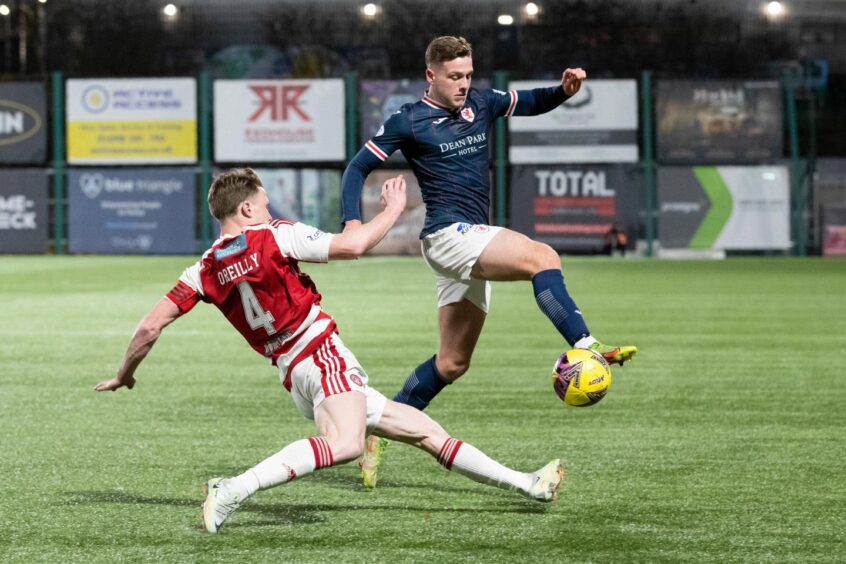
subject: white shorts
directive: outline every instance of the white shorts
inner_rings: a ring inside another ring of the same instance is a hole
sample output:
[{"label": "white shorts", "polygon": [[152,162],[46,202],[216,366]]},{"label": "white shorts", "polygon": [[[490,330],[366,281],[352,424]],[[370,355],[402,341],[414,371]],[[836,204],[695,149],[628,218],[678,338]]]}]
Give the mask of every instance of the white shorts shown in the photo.
[{"label": "white shorts", "polygon": [[423,257],[437,276],[438,307],[458,302],[466,298],[487,314],[490,298],[490,282],[471,277],[471,271],[483,251],[493,238],[502,228],[493,226],[462,223],[454,223],[423,238],[421,242]]},{"label": "white shorts", "polygon": [[[346,347],[337,334],[331,333],[313,353],[294,365],[291,371],[291,396],[296,406],[307,419],[314,420],[314,411],[326,397],[347,392],[358,392],[365,395],[367,408],[367,427],[370,431],[380,421],[387,400],[380,392],[368,386],[368,377],[352,352]],[[287,368],[280,366],[280,379],[284,381]]]}]

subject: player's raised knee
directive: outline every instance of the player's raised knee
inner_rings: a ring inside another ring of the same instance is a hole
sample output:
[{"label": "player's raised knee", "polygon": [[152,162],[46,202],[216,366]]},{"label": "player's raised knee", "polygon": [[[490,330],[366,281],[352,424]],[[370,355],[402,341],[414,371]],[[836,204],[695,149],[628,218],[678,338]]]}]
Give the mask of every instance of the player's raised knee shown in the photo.
[{"label": "player's raised knee", "polygon": [[546,270],[561,268],[561,260],[559,254],[553,248],[546,244],[535,242],[534,254],[536,273]]}]

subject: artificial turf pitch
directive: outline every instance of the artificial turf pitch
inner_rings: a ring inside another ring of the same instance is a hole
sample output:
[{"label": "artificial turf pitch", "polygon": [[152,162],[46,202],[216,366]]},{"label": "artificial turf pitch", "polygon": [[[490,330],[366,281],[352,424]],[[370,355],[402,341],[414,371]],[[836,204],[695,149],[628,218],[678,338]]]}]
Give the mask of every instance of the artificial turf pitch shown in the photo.
[{"label": "artificial turf pitch", "polygon": [[[492,307],[469,373],[435,399],[428,412],[454,434],[514,468],[532,471],[558,455],[567,461],[566,481],[557,503],[544,505],[449,474],[424,452],[396,443],[388,449],[376,491],[363,490],[355,464],[329,469],[254,496],[215,536],[199,530],[202,480],[240,472],[294,440],[313,434],[313,426],[299,415],[272,368],[254,353],[214,308],[203,304],[167,329],[138,373],[136,389],[96,395],[92,385],[113,375],[137,321],[160,299],[193,258],[1,257],[0,266],[0,562],[140,561],[187,562],[424,562],[829,562],[846,560],[846,407],[846,379],[842,361],[846,348],[846,262],[787,259],[732,259],[720,262],[664,262],[644,260],[565,259],[564,271],[569,288],[599,339],[640,346],[635,361],[614,370],[612,390],[600,404],[585,410],[564,406],[552,391],[549,373],[563,343],[535,305],[529,283],[494,283]],[[307,267],[324,295],[324,307],[337,318],[342,337],[367,369],[371,384],[391,397],[412,368],[436,351],[437,342],[434,279],[420,259],[366,259]]]}]

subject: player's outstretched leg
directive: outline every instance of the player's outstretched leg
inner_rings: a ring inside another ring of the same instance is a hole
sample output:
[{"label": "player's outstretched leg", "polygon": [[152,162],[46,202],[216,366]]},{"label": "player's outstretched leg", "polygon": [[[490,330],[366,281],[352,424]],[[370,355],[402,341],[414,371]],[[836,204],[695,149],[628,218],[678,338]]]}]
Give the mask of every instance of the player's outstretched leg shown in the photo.
[{"label": "player's outstretched leg", "polygon": [[208,532],[217,532],[226,520],[238,507],[245,500],[257,492],[288,482],[311,473],[318,469],[354,460],[362,454],[366,422],[366,396],[356,390],[326,397],[314,411],[315,424],[321,436],[296,441],[238,476],[227,479],[217,478],[206,482],[203,509],[204,526]]},{"label": "player's outstretched leg", "polygon": [[288,445],[280,451],[239,475],[231,478],[214,478],[204,483],[203,524],[207,532],[217,532],[230,515],[247,499],[258,491],[276,486],[311,473],[317,469],[332,465],[334,461],[332,451],[325,437],[312,437],[297,441]]},{"label": "player's outstretched leg", "polygon": [[[438,317],[440,340],[438,354],[434,357],[429,358],[411,372],[402,388],[394,397],[393,401],[422,410],[448,385],[464,374],[469,368],[471,358],[485,321],[486,314],[481,307],[465,297],[461,300],[443,305],[439,308]],[[386,442],[372,437],[368,440],[364,457],[360,463],[364,486],[370,488],[375,487],[377,479],[378,466],[382,459]]]},{"label": "player's outstretched leg", "polygon": [[448,470],[453,470],[477,482],[491,485],[504,489],[517,491],[530,498],[545,502],[555,501],[564,476],[564,467],[560,459],[554,459],[535,473],[521,473],[507,467],[492,459],[472,445],[451,437],[446,440],[436,456],[438,462]]},{"label": "player's outstretched leg", "polygon": [[567,291],[563,276],[559,268],[552,268],[538,273],[532,278],[534,293],[539,307],[548,317],[568,343],[576,348],[589,348],[601,354],[608,363],[621,365],[626,361],[631,359],[637,352],[637,348],[633,346],[617,346],[604,344],[596,340],[590,333],[583,318],[582,313]]},{"label": "player's outstretched leg", "polygon": [[440,425],[425,414],[408,406],[388,400],[381,419],[374,430],[375,434],[416,446],[432,454],[446,469],[454,471],[475,481],[511,491],[516,491],[529,498],[547,502],[555,500],[563,478],[563,466],[558,458],[534,473],[522,473],[507,467],[489,457],[475,447],[449,436]]},{"label": "player's outstretched leg", "polygon": [[536,300],[539,307],[569,344],[577,348],[592,348],[601,354],[610,363],[621,364],[636,354],[636,348],[631,346],[621,347],[604,345],[592,337],[581,312],[567,290],[561,270],[561,260],[557,252],[548,245],[532,240],[524,235],[508,229],[502,229],[490,242],[480,256],[472,271],[473,276],[484,280],[503,281],[531,279]]}]

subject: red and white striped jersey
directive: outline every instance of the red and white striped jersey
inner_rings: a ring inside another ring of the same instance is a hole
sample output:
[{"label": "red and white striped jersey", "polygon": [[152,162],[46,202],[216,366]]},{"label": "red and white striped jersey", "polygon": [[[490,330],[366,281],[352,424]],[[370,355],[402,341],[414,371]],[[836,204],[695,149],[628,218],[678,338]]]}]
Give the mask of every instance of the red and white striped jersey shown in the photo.
[{"label": "red and white striped jersey", "polygon": [[298,266],[298,261],[327,262],[331,235],[304,224],[275,220],[267,224],[246,227],[239,236],[224,235],[196,263],[185,270],[167,297],[185,314],[201,301],[214,304],[257,352],[277,363],[282,356],[284,364],[292,364],[300,357],[310,354],[336,328],[333,319],[320,309],[321,296],[312,281]]}]

